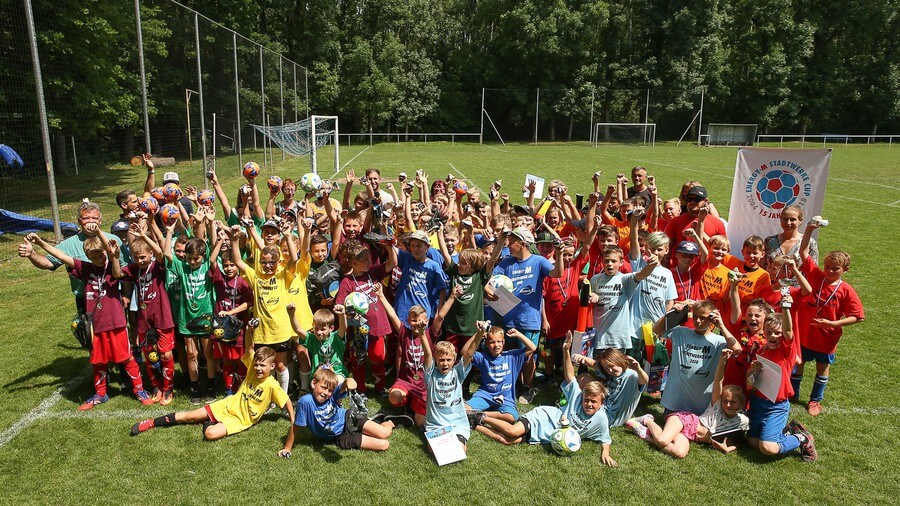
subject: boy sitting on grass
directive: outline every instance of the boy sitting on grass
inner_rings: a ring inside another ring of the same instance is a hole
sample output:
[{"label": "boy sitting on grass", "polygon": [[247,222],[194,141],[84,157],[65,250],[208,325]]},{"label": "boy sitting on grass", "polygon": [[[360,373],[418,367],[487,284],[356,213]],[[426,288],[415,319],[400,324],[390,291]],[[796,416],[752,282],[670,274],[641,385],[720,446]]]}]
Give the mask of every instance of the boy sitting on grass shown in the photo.
[{"label": "boy sitting on grass", "polygon": [[549,444],[552,434],[560,427],[559,420],[564,416],[568,419],[572,428],[576,429],[583,440],[594,440],[602,443],[602,462],[609,467],[618,467],[617,463],[610,455],[611,440],[607,415],[603,407],[607,393],[606,387],[598,381],[591,381],[581,388],[576,380],[574,366],[569,358],[573,334],[569,332],[562,346],[564,382],[562,386],[562,390],[567,402],[563,409],[553,406],[541,406],[521,415],[518,422],[511,424],[501,419],[489,416],[482,417],[476,421],[487,429],[482,433],[501,443],[508,445],[526,442],[530,444]]},{"label": "boy sitting on grass", "polygon": [[395,420],[388,417],[380,423],[370,419],[354,420],[349,411],[341,406],[340,402],[347,392],[355,390],[358,385],[353,378],[346,378],[342,383],[338,383],[338,375],[326,365],[315,371],[312,380],[312,391],[298,399],[296,410],[298,416],[287,436],[284,447],[278,454],[283,457],[290,457],[293,446],[299,427],[308,427],[312,434],[328,443],[335,443],[339,448],[384,451],[389,448],[388,438],[391,434],[396,424],[411,424],[412,418],[398,416]]},{"label": "boy sitting on grass", "polygon": [[245,332],[245,351],[241,359],[248,369],[248,374],[235,395],[232,395],[191,411],[173,413],[153,419],[146,419],[137,423],[132,427],[131,434],[134,436],[156,427],[167,427],[178,424],[190,424],[203,423],[203,438],[212,441],[246,430],[257,423],[273,403],[287,412],[293,425],[295,417],[294,410],[287,395],[272,375],[276,366],[274,350],[268,347],[262,347],[254,352],[253,339],[253,332]]}]

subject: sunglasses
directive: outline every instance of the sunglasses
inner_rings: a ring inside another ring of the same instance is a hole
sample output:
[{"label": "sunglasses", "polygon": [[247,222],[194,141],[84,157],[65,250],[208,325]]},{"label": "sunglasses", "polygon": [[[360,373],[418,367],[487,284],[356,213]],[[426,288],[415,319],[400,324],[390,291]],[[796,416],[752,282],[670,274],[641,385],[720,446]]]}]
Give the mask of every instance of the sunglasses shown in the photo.
[{"label": "sunglasses", "polygon": [[690,196],[685,197],[686,202],[699,202],[705,200],[704,198],[698,196],[692,195]]}]

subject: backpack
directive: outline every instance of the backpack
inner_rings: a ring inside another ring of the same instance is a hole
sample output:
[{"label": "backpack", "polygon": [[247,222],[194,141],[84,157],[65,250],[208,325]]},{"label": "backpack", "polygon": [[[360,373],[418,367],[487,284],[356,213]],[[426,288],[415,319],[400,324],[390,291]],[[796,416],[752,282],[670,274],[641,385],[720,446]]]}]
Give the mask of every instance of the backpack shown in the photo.
[{"label": "backpack", "polygon": [[[319,294],[323,294],[324,289],[336,281],[339,281],[341,277],[341,269],[338,261],[327,261],[314,271],[310,272],[307,279],[308,287],[308,293],[311,294],[315,293]],[[331,297],[326,294],[326,299]]]}]

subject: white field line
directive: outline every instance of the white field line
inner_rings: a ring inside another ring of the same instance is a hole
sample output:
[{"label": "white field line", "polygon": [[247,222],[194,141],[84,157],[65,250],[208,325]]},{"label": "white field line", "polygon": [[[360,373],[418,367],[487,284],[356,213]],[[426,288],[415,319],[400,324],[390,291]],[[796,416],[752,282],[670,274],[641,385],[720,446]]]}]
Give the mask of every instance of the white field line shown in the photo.
[{"label": "white field line", "polygon": [[368,146],[365,148],[341,166],[339,171],[333,175],[336,175],[341,172],[345,168],[354,160],[371,148],[373,146]]},{"label": "white field line", "polygon": [[899,204],[900,204],[900,200],[896,200],[898,201],[895,201],[888,205],[892,206],[895,206]]},{"label": "white field line", "polygon": [[832,196],[848,200],[864,203],[883,206],[888,207],[896,208],[896,204],[900,201],[888,204],[850,197],[842,195],[831,193],[826,196]]},{"label": "white field line", "polygon": [[482,190],[476,185],[474,185],[474,182],[467,176],[458,169],[452,164],[452,163],[448,162],[447,163],[451,168],[451,169],[457,173],[461,176],[462,176],[463,180],[467,181],[476,188],[478,188],[480,192]]},{"label": "white field line", "polygon": [[136,422],[148,418],[155,418],[172,412],[172,410],[148,409],[143,410],[139,409],[127,410],[104,410],[98,407],[90,411],[80,412],[76,410],[58,411],[45,413],[41,418],[48,419],[132,419]]},{"label": "white field line", "polygon": [[46,417],[52,407],[64,397],[62,396],[85,378],[80,377],[75,377],[65,384],[59,387],[36,407],[27,413],[15,423],[0,434],[0,449],[12,440],[21,432],[36,421]]},{"label": "white field line", "polygon": [[874,186],[900,191],[900,188],[892,186],[876,183],[867,182],[850,179],[836,178],[828,178],[831,180],[844,182]]},{"label": "white field line", "polygon": [[823,406],[823,414],[828,415],[854,415],[877,416],[895,416],[900,415],[900,407],[895,406],[887,407],[849,407],[847,408],[839,406]]},{"label": "white field line", "polygon": [[714,176],[729,179],[733,179],[733,174],[727,175],[715,172],[711,172],[706,170],[700,170],[673,164],[669,164],[652,160],[642,160],[629,157],[611,155],[615,158],[625,159],[634,162],[646,165],[657,165],[667,167]]},{"label": "white field line", "polygon": [[491,149],[502,152],[507,153],[509,151],[498,148],[492,146],[486,145],[483,144],[482,146],[486,148]]}]

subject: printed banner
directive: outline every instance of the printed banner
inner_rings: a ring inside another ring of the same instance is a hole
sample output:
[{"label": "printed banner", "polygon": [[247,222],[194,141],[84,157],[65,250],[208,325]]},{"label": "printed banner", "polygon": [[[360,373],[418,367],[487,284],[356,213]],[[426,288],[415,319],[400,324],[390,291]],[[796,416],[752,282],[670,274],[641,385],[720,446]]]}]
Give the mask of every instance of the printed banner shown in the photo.
[{"label": "printed banner", "polygon": [[822,213],[832,149],[740,148],[737,155],[727,230],[727,234],[732,246],[732,254],[739,257],[744,240],[753,234],[764,238],[781,232],[780,219],[781,210],[790,205],[797,205],[804,209],[804,222],[801,226],[801,234],[807,220]]}]

